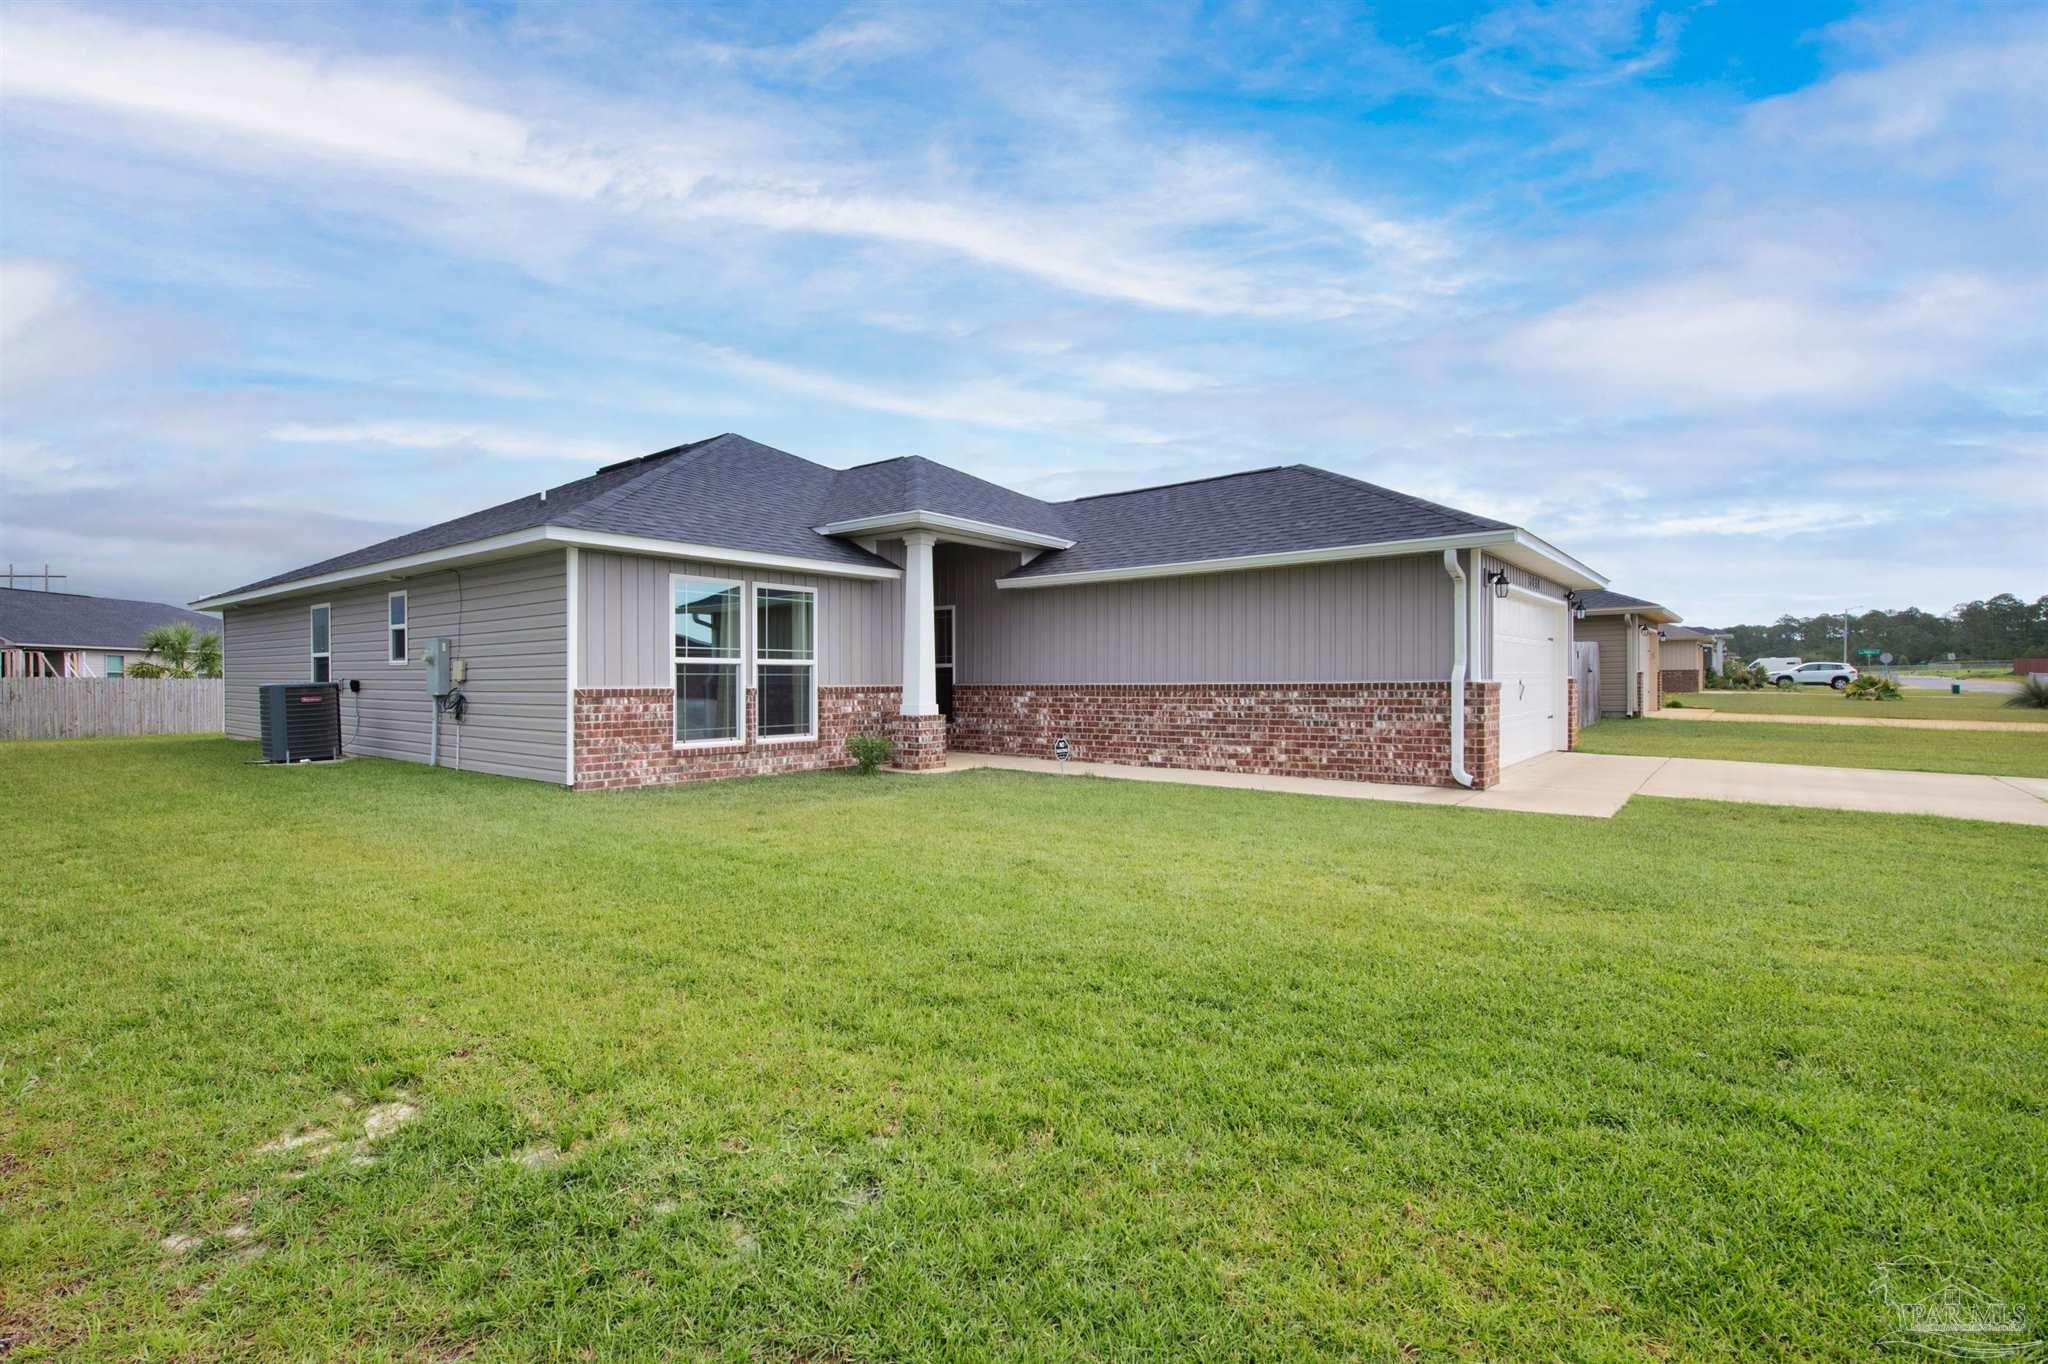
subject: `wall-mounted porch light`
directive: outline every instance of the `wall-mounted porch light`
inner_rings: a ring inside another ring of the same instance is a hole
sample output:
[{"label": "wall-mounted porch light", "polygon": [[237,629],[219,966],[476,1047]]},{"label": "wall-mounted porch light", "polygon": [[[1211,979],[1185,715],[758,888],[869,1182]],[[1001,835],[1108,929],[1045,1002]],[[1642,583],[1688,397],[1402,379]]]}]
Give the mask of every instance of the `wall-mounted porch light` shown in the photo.
[{"label": "wall-mounted porch light", "polygon": [[1510,580],[1504,571],[1495,570],[1488,575],[1487,581],[1491,584],[1494,596],[1499,599],[1505,599],[1509,593]]}]

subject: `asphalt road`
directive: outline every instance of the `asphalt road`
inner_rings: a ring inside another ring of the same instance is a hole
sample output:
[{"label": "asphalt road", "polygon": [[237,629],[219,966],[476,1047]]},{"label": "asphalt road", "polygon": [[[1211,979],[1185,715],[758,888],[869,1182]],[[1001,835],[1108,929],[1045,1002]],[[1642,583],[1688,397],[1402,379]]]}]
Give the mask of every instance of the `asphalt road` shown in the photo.
[{"label": "asphalt road", "polygon": [[[1895,679],[1902,688],[1947,691],[1956,679],[1901,673]],[[2000,679],[1960,678],[1962,688],[1966,692],[2010,693],[2018,690],[2018,682]]]}]

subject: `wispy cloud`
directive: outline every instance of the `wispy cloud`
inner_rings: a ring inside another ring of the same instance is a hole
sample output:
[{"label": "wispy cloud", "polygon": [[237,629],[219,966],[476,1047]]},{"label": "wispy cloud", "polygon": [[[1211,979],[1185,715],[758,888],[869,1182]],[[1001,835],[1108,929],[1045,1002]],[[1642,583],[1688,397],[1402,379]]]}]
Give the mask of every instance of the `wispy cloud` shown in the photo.
[{"label": "wispy cloud", "polygon": [[343,423],[330,425],[287,423],[267,432],[270,439],[292,444],[370,447],[383,447],[406,450],[474,452],[508,459],[598,463],[619,459],[633,452],[577,438],[446,423],[388,421]]}]

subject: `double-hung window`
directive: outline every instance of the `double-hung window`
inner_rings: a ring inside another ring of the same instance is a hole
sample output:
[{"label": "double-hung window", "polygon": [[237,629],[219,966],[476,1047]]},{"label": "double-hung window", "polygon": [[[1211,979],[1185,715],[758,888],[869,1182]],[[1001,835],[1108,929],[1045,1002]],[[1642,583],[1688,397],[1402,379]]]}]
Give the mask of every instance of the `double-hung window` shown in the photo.
[{"label": "double-hung window", "polygon": [[811,589],[755,584],[758,733],[762,739],[811,739],[816,737],[816,705],[815,594]]},{"label": "double-hung window", "polygon": [[743,666],[744,589],[742,582],[681,576],[672,577],[676,742],[687,744],[735,742],[741,738]]},{"label": "double-hung window", "polygon": [[325,603],[310,607],[310,663],[311,681],[318,683],[331,681],[331,607]]},{"label": "double-hung window", "polygon": [[106,654],[104,658],[104,677],[113,678],[124,676],[124,656],[119,654]]},{"label": "double-hung window", "polygon": [[388,662],[394,665],[407,663],[408,645],[408,599],[405,590],[387,594],[387,612]]}]

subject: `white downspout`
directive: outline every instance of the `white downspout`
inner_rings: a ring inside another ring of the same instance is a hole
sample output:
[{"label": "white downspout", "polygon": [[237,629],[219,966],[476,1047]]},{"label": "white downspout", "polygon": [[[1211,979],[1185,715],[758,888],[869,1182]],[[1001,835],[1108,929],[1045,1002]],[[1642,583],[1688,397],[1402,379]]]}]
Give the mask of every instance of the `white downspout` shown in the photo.
[{"label": "white downspout", "polygon": [[1475,781],[1465,765],[1465,686],[1468,663],[1468,599],[1466,590],[1467,576],[1458,561],[1457,550],[1445,550],[1444,565],[1453,585],[1452,661],[1450,673],[1450,771],[1455,782],[1469,789]]}]

